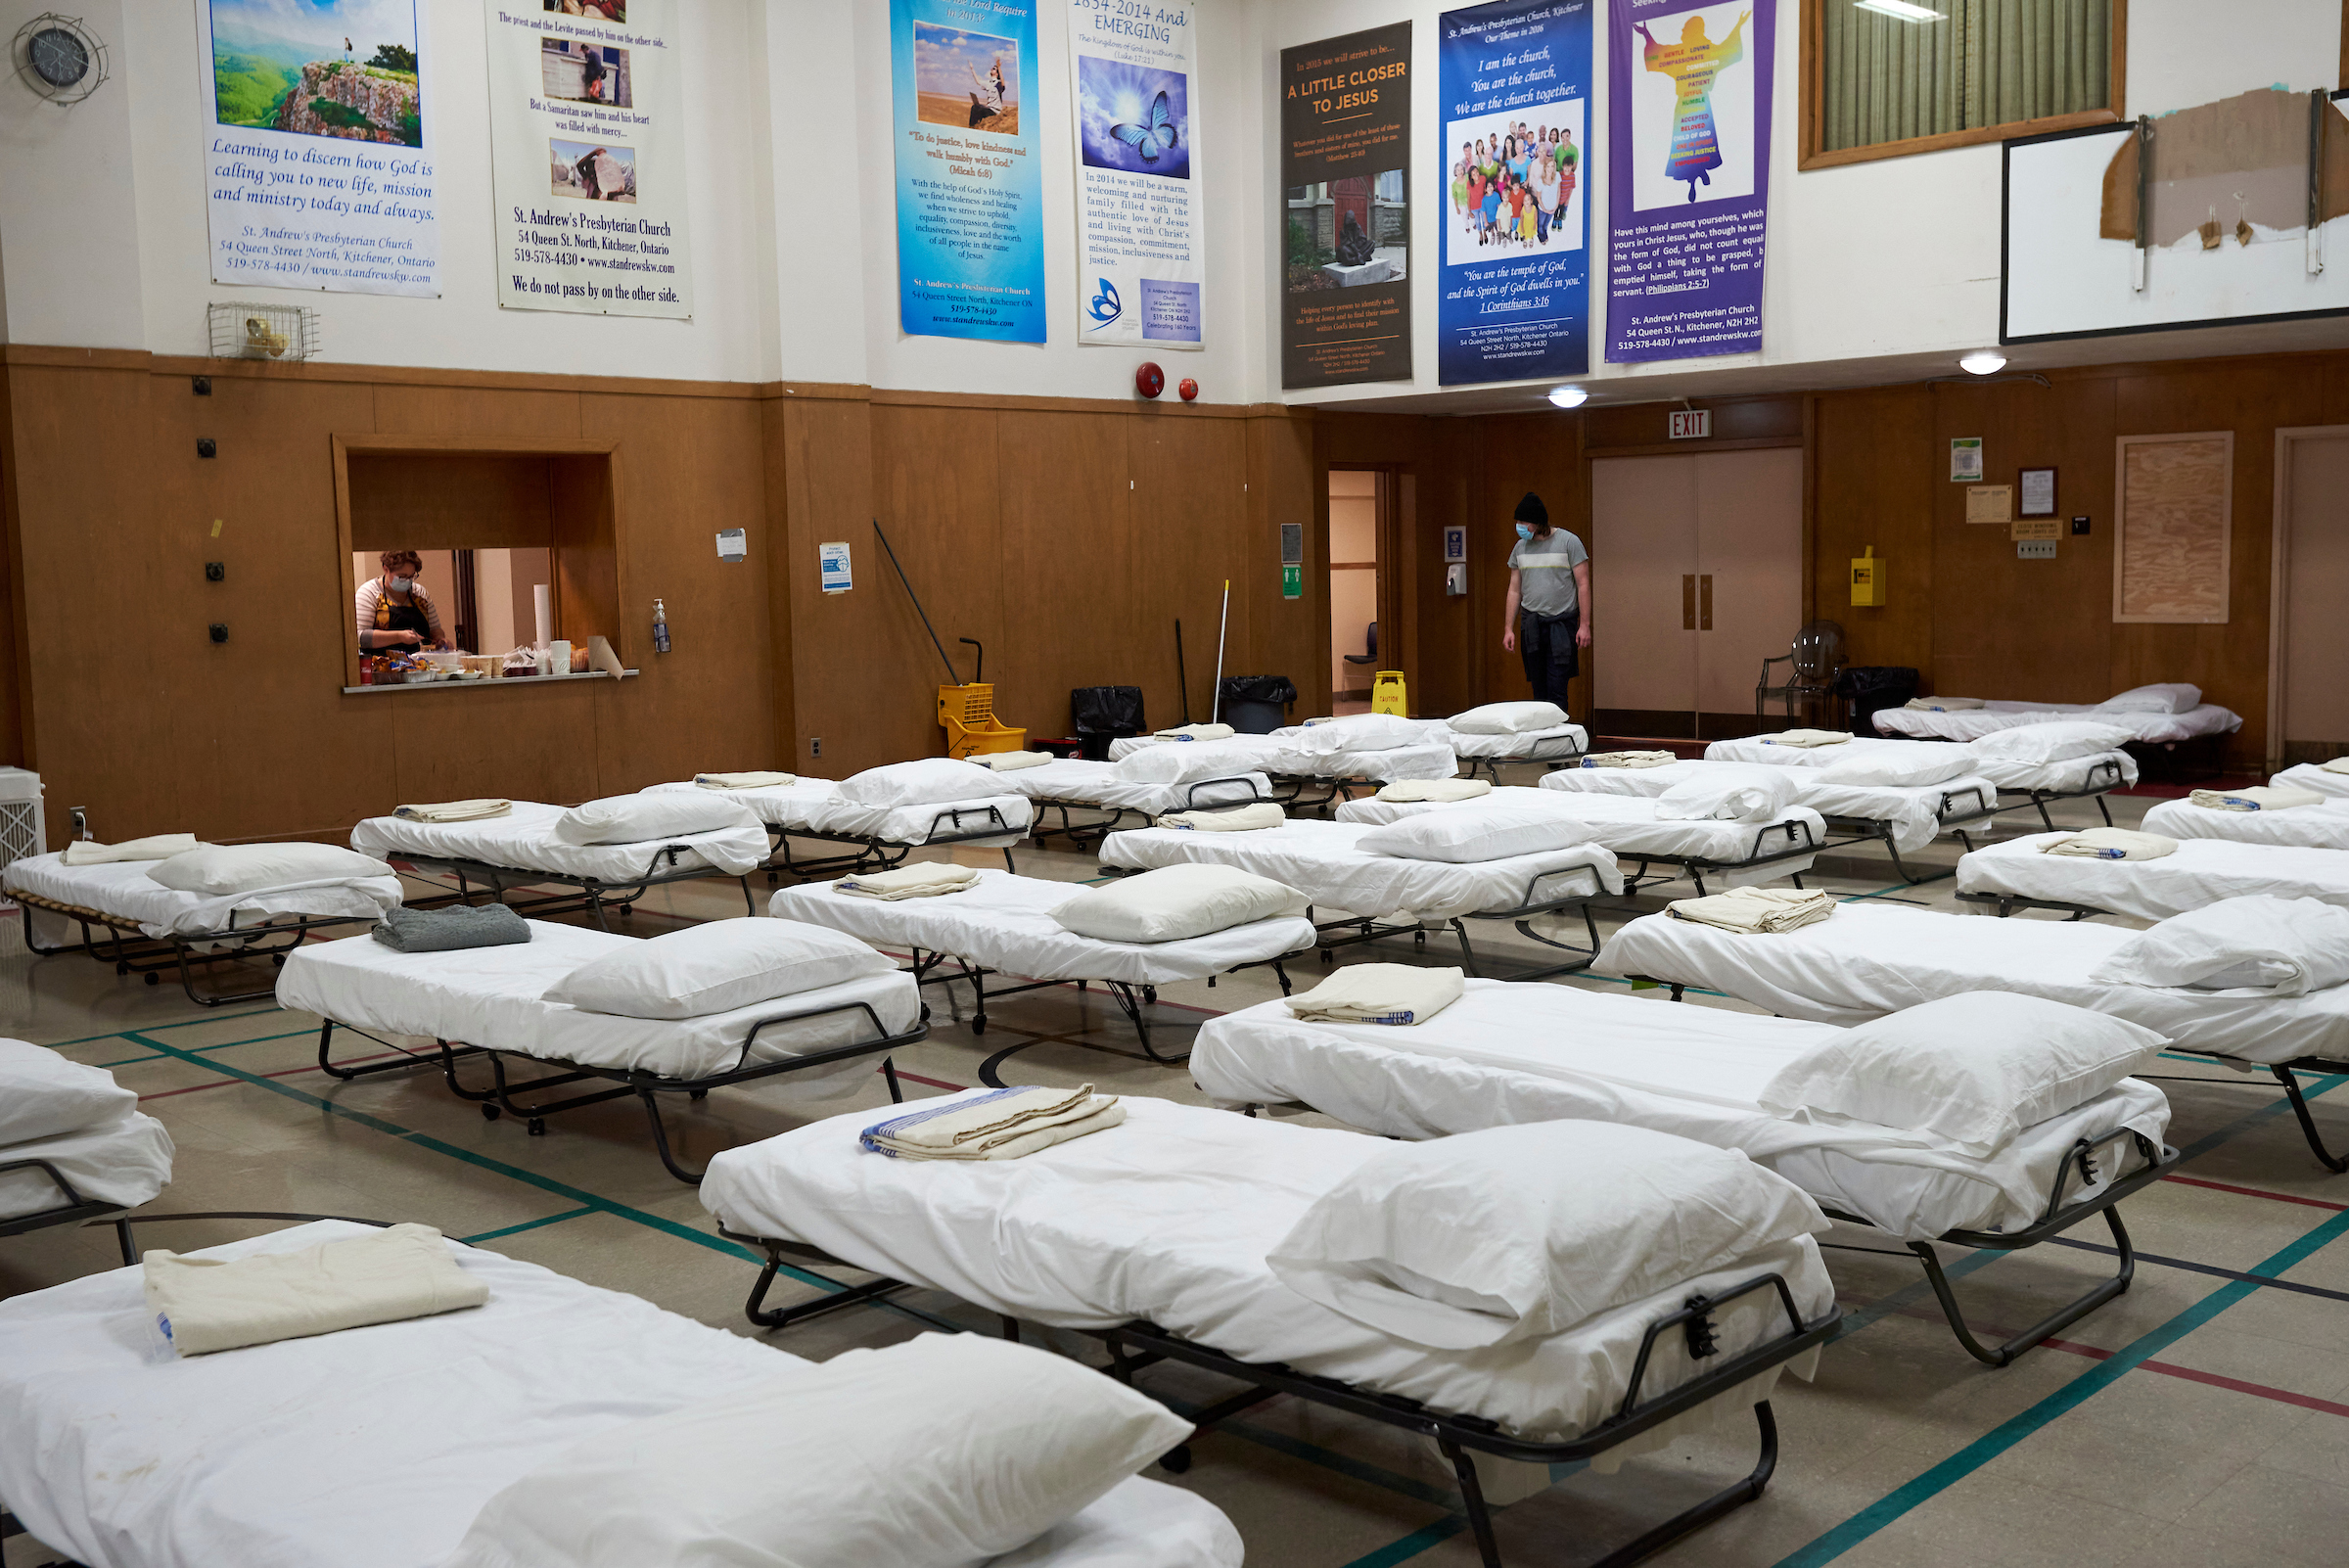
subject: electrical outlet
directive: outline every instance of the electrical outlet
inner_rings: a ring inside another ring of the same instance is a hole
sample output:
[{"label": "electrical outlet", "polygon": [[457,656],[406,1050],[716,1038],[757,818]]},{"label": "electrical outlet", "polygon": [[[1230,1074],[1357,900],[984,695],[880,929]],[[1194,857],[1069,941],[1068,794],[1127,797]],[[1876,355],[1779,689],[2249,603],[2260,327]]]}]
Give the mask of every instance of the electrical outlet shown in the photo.
[{"label": "electrical outlet", "polygon": [[821,737],[810,737],[810,758],[821,758]]},{"label": "electrical outlet", "polygon": [[209,561],[205,564],[205,576],[207,581],[218,582],[224,580],[225,571],[225,563],[217,561]]}]

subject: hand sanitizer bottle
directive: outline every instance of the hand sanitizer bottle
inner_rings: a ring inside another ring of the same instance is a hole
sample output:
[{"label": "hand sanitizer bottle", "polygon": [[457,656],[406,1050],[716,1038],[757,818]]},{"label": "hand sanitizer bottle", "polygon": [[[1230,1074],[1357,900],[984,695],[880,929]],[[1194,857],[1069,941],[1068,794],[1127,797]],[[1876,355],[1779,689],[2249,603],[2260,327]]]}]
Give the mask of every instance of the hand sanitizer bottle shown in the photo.
[{"label": "hand sanitizer bottle", "polygon": [[670,637],[663,600],[656,598],[653,630],[656,653],[665,654],[670,651]]}]

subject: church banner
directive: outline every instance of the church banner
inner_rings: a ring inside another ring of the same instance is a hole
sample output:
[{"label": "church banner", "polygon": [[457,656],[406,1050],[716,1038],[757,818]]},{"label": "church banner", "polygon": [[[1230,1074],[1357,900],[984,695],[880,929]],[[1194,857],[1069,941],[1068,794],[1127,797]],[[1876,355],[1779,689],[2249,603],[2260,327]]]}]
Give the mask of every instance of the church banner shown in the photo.
[{"label": "church banner", "polygon": [[1201,176],[1196,144],[1196,7],[1143,4],[1140,0],[1068,0],[1077,169],[1079,342],[1195,350],[1203,346],[1204,238]]},{"label": "church banner", "polygon": [[1047,342],[1035,0],[891,0],[898,264],[901,330],[912,335],[1037,343]]},{"label": "church banner", "polygon": [[1691,5],[1685,0],[1613,0],[1607,23],[1610,61],[1610,237],[1607,360],[1619,362],[1664,360],[1756,351],[1761,346],[1775,0]]},{"label": "church banner", "polygon": [[1411,378],[1408,179],[1411,25],[1405,22],[1281,51],[1281,187],[1273,196],[1282,258],[1280,308],[1283,387],[1291,390]]},{"label": "church banner", "polygon": [[680,0],[599,0],[577,16],[509,0],[484,7],[488,66],[497,289],[500,307],[690,319],[693,300],[677,30]]},{"label": "church banner", "polygon": [[1438,303],[1439,380],[1444,385],[1583,375],[1589,368],[1589,262],[1586,185],[1592,53],[1592,0],[1500,0],[1442,16],[1439,22],[1444,226]]}]

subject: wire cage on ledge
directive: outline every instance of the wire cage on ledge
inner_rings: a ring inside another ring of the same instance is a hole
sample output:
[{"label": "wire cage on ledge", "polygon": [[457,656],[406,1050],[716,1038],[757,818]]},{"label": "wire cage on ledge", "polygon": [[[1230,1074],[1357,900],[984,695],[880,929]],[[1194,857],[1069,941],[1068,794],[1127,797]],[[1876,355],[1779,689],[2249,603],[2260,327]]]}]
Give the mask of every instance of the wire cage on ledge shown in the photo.
[{"label": "wire cage on ledge", "polygon": [[212,302],[208,307],[209,346],[212,356],[298,361],[311,357],[319,349],[320,330],[318,315],[312,307],[243,301]]}]

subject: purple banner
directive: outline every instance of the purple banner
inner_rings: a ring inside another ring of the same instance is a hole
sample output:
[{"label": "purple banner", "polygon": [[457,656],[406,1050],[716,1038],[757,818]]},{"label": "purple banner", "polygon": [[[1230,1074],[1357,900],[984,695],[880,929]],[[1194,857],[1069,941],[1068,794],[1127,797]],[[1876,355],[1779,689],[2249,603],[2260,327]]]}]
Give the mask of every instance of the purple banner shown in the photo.
[{"label": "purple banner", "polygon": [[1615,362],[1650,361],[1756,351],[1761,342],[1775,0],[1692,5],[1686,0],[1613,0],[1608,13],[1610,279],[1605,359]]}]

